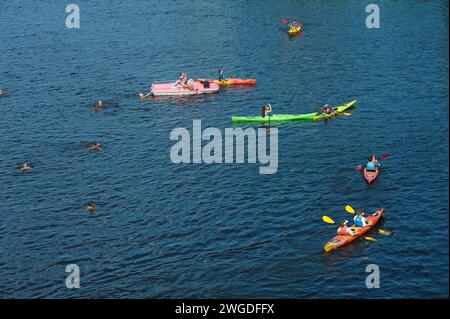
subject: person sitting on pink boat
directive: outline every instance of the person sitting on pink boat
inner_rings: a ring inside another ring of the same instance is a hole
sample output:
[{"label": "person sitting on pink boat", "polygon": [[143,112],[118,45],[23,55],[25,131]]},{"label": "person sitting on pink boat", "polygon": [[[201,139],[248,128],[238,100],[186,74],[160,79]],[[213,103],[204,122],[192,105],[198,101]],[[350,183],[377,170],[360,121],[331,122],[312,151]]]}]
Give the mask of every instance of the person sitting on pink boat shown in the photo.
[{"label": "person sitting on pink boat", "polygon": [[194,84],[194,80],[193,79],[189,79],[186,84],[186,87],[191,90],[197,90],[199,89],[195,88]]},{"label": "person sitting on pink boat", "polygon": [[176,83],[176,86],[180,86],[179,85],[183,87],[184,88],[188,87],[187,86],[187,77],[186,73],[182,72],[180,72],[179,78]]}]

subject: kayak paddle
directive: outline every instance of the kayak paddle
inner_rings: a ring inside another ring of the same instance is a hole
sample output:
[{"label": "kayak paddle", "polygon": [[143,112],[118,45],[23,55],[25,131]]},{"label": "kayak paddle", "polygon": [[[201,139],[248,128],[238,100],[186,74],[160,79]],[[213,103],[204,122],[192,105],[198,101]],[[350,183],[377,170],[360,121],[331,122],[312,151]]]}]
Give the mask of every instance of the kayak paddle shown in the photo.
[{"label": "kayak paddle", "polygon": [[151,93],[151,91],[145,95],[143,93],[139,93],[139,97],[141,98],[145,98],[149,96]]},{"label": "kayak paddle", "polygon": [[346,211],[351,214],[355,214],[356,213],[352,206],[348,205],[346,205],[345,208]]},{"label": "kayak paddle", "polygon": [[379,157],[382,159],[384,159],[390,156],[389,154],[383,154]]},{"label": "kayak paddle", "polygon": [[376,241],[378,240],[374,238],[369,236],[364,236],[365,239],[369,241]]},{"label": "kayak paddle", "polygon": [[283,19],[281,19],[281,22],[285,24],[289,24],[289,22],[287,20]]},{"label": "kayak paddle", "polygon": [[355,167],[355,170],[360,171],[364,170],[363,169],[361,165],[357,165],[359,166]]},{"label": "kayak paddle", "polygon": [[343,113],[342,114],[342,115],[346,116],[350,116],[353,114],[345,112]]},{"label": "kayak paddle", "polygon": [[335,221],[329,217],[327,216],[323,216],[322,219],[324,222],[331,224],[335,224]]},{"label": "kayak paddle", "polygon": [[379,228],[378,232],[383,235],[388,236],[392,235],[391,234],[391,232],[389,231],[387,231],[380,229]]}]

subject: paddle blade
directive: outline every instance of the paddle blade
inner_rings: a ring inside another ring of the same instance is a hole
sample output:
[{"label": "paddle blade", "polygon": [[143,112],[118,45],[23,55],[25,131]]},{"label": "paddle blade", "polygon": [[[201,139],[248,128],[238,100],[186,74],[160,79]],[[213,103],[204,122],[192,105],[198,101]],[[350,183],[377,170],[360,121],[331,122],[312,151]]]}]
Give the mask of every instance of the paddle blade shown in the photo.
[{"label": "paddle blade", "polygon": [[388,154],[383,154],[379,157],[382,159],[388,158],[390,155]]},{"label": "paddle blade", "polygon": [[361,171],[363,170],[362,166],[358,166],[354,168],[356,169],[354,170]]},{"label": "paddle blade", "polygon": [[324,222],[331,224],[335,224],[334,219],[333,221],[330,217],[326,216],[323,216],[322,219]]},{"label": "paddle blade", "polygon": [[391,232],[389,231],[387,231],[380,229],[379,228],[378,232],[383,235],[388,236],[392,235],[391,234]]},{"label": "paddle blade", "polygon": [[376,241],[378,240],[372,237],[366,236],[364,238],[369,241]]},{"label": "paddle blade", "polygon": [[348,213],[355,214],[355,211],[352,206],[348,205],[347,206],[346,204],[345,209]]},{"label": "paddle blade", "polygon": [[342,114],[342,115],[346,116],[350,116],[353,114],[345,112],[343,113]]},{"label": "paddle blade", "polygon": [[289,24],[289,22],[287,20],[283,19],[280,21],[285,24]]}]

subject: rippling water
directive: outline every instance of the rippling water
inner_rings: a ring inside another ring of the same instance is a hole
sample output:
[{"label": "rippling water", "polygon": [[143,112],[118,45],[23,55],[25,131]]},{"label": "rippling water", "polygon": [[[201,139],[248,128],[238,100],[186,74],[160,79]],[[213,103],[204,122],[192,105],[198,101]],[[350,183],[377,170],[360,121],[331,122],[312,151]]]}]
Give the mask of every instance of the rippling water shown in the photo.
[{"label": "rippling water", "polygon": [[[358,1],[132,1],[101,2],[77,1],[82,13],[80,30],[65,29],[65,5],[59,1],[0,2],[0,85],[9,95],[0,99],[0,228],[0,296],[17,298],[54,297],[100,298],[111,297],[160,298],[198,297],[369,298],[415,298],[448,297],[448,1],[382,1],[380,30],[365,28],[365,3]],[[350,117],[341,117],[325,123],[295,123],[279,125],[279,169],[275,175],[258,175],[258,164],[220,165],[172,164],[169,157],[171,129],[192,126],[192,119],[202,119],[203,127],[229,128],[231,115],[258,115],[264,102],[271,101],[275,113],[308,113],[321,103],[342,104],[358,98],[358,106]],[[137,93],[146,91],[151,81],[173,79],[181,69],[193,77],[213,77],[220,66],[231,75],[257,78],[256,88],[227,88],[217,95],[179,99],[137,100]],[[385,207],[384,229],[394,232],[389,238],[373,233],[378,242],[360,241],[327,255],[321,250],[336,228],[320,221],[324,213],[337,220],[348,217],[342,208],[347,204],[369,210]],[[372,152],[392,154],[384,161],[379,180],[369,188],[354,167]],[[304,36],[289,38],[279,20],[297,15],[304,24]],[[380,265],[381,289],[365,289],[366,266],[371,263]],[[81,268],[81,289],[67,289],[65,267],[74,262]],[[113,106],[97,113],[88,106],[100,98]],[[86,150],[86,143],[102,141],[105,150],[96,153]],[[83,208],[90,199],[97,203],[97,211],[90,216]],[[26,160],[35,168],[23,175],[17,167]]]}]

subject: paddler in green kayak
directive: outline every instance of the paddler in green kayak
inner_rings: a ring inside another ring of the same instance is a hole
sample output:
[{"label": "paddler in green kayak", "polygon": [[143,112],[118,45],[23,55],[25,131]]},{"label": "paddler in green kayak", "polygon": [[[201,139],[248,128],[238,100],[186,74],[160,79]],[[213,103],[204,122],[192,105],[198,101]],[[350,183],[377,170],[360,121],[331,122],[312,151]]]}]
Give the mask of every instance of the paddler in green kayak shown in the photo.
[{"label": "paddler in green kayak", "polygon": [[321,114],[328,115],[330,115],[335,116],[337,114],[336,111],[334,111],[332,107],[331,107],[327,104],[326,104],[322,107],[321,111]]},{"label": "paddler in green kayak", "polygon": [[267,103],[263,106],[262,111],[262,117],[265,118],[267,114],[272,112],[272,107],[270,103]]}]

